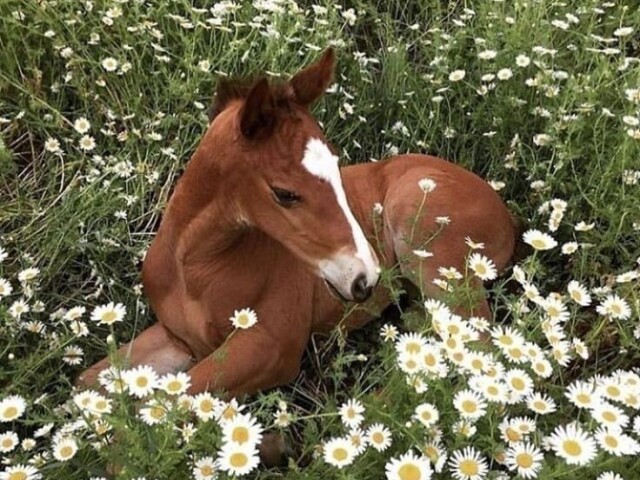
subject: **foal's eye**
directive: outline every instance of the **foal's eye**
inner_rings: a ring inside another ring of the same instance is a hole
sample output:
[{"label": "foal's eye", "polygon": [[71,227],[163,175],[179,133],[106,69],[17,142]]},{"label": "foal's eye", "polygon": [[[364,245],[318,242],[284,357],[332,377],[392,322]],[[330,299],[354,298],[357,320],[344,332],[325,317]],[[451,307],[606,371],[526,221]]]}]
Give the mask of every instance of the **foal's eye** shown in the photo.
[{"label": "foal's eye", "polygon": [[291,207],[300,201],[301,197],[295,193],[281,188],[272,187],[272,191],[276,202],[282,206],[287,208]]}]

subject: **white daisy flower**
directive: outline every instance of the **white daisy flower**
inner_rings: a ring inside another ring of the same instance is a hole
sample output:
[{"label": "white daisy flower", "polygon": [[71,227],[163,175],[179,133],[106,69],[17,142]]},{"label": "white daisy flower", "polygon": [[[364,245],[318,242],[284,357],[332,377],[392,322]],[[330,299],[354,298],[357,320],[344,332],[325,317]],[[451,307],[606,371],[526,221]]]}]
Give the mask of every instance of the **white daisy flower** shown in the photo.
[{"label": "white daisy flower", "polygon": [[636,440],[629,436],[624,434],[621,429],[615,428],[599,427],[593,434],[601,449],[614,456],[633,455],[637,455],[640,451],[640,445]]},{"label": "white daisy flower", "polygon": [[8,296],[12,293],[13,289],[10,283],[6,279],[2,278],[0,278],[0,300],[4,297]]},{"label": "white daisy flower", "polygon": [[19,442],[19,437],[14,431],[8,431],[0,434],[0,453],[6,453],[10,452],[15,449]]},{"label": "white daisy flower", "polygon": [[44,146],[45,150],[51,153],[60,153],[61,151],[61,146],[59,140],[49,137],[45,142]]},{"label": "white daisy flower", "polygon": [[415,455],[413,451],[409,451],[399,457],[393,457],[386,463],[385,468],[386,476],[387,480],[429,480],[432,476],[433,472],[429,461],[426,457]]},{"label": "white daisy flower", "polygon": [[631,310],[627,301],[615,294],[609,294],[596,308],[596,310],[599,314],[607,317],[613,319],[627,320],[631,315]]},{"label": "white daisy flower", "polygon": [[334,438],[325,443],[323,447],[323,457],[325,462],[340,469],[352,463],[356,456],[356,449],[348,438],[340,437],[342,438]]},{"label": "white daisy flower", "polygon": [[602,400],[591,408],[591,415],[601,425],[612,428],[622,428],[626,427],[629,421],[629,418],[622,409],[605,401]]},{"label": "white daisy flower", "polygon": [[573,280],[568,283],[567,288],[569,295],[574,302],[581,306],[589,306],[591,303],[591,298],[586,287],[576,280]]},{"label": "white daisy flower", "polygon": [[118,61],[115,59],[111,57],[106,57],[108,58],[103,59],[101,63],[104,70],[110,72],[115,71],[118,67]]},{"label": "white daisy flower", "polygon": [[548,444],[555,454],[561,457],[570,465],[579,465],[583,466],[588,464],[595,458],[597,451],[596,443],[593,438],[576,424],[572,423],[568,425],[556,427],[553,433],[548,439]]},{"label": "white daisy flower", "polygon": [[16,395],[12,395],[0,400],[0,423],[7,422],[11,422],[21,417],[24,413],[26,409],[26,402],[23,397]]},{"label": "white daisy flower", "polygon": [[37,468],[30,465],[19,464],[11,466],[7,466],[4,471],[0,472],[0,480],[40,480],[42,476]]},{"label": "white daisy flower", "polygon": [[263,430],[261,425],[249,414],[236,414],[232,420],[224,423],[222,427],[223,441],[228,442],[234,442],[240,445],[244,445],[247,444],[255,446],[259,444],[263,436],[262,434]]},{"label": "white daisy flower", "polygon": [[494,280],[497,276],[497,270],[494,262],[490,259],[485,256],[478,253],[474,253],[469,257],[468,264],[469,268],[474,272],[476,276],[482,280]]},{"label": "white daisy flower", "polygon": [[538,230],[528,230],[523,234],[523,238],[524,242],[530,245],[537,250],[548,250],[553,248],[557,246],[557,242],[554,238],[549,235]]},{"label": "white daisy flower", "polygon": [[258,321],[256,312],[248,307],[243,309],[234,311],[234,315],[229,319],[234,327],[240,329],[247,329],[255,325]]},{"label": "white daisy flower", "polygon": [[88,135],[83,135],[80,139],[78,143],[79,148],[84,151],[91,151],[95,148],[96,144],[95,140],[92,136]]},{"label": "white daisy flower", "polygon": [[524,442],[520,443],[512,444],[506,453],[506,458],[505,463],[509,469],[517,471],[518,475],[526,479],[538,477],[538,472],[542,466],[542,462],[544,458],[542,452],[533,444]]},{"label": "white daisy flower", "polygon": [[140,409],[139,415],[143,422],[149,425],[154,425],[162,423],[166,420],[168,412],[166,406],[162,404],[156,400],[152,400]]},{"label": "white daisy flower", "polygon": [[192,403],[192,409],[198,418],[203,421],[207,421],[217,416],[217,412],[221,406],[221,402],[206,391],[195,396]]},{"label": "white daisy flower", "polygon": [[465,70],[455,70],[450,73],[448,79],[452,82],[458,82],[464,79],[466,75],[466,74]]},{"label": "white daisy flower", "polygon": [[530,65],[531,61],[529,57],[523,54],[521,54],[516,57],[516,65],[519,67],[524,68]]},{"label": "white daisy flower", "polygon": [[625,480],[622,476],[614,472],[610,471],[606,471],[599,475],[596,480]]},{"label": "white daisy flower", "polygon": [[53,449],[53,457],[57,460],[62,462],[67,461],[75,456],[78,449],[77,443],[75,439],[70,437],[62,437],[54,442]]},{"label": "white daisy flower", "polygon": [[497,72],[497,78],[500,80],[505,81],[511,78],[512,78],[513,74],[512,70],[508,68],[503,68]]},{"label": "white daisy flower", "polygon": [[83,134],[84,134],[90,130],[91,126],[90,122],[84,117],[79,117],[74,123],[74,128],[78,133]]},{"label": "white daisy flower", "polygon": [[95,307],[91,314],[91,320],[97,322],[101,325],[111,325],[117,322],[122,322],[126,314],[126,307],[121,303],[114,304],[113,302],[109,302],[108,304]]},{"label": "white daisy flower", "polygon": [[361,402],[355,399],[351,399],[342,404],[339,411],[341,416],[341,419],[344,425],[350,428],[354,428],[359,426],[364,419],[363,412],[364,414],[365,409]]},{"label": "white daisy flower", "polygon": [[158,378],[156,373],[151,366],[145,365],[140,365],[138,367],[128,370],[122,372],[122,378],[127,385],[129,392],[136,397],[141,398],[151,394],[157,386]]},{"label": "white daisy flower", "polygon": [[467,447],[462,450],[457,450],[453,452],[448,462],[450,470],[454,478],[458,480],[480,480],[484,479],[488,471],[488,466],[486,461],[474,447]]},{"label": "white daisy flower", "polygon": [[485,400],[477,393],[471,390],[467,389],[456,393],[453,403],[455,407],[463,418],[473,420],[480,418],[485,415],[487,405]]},{"label": "white daisy flower", "polygon": [[371,447],[380,452],[384,451],[391,445],[392,441],[392,434],[390,430],[382,424],[377,423],[370,426],[367,430],[366,434],[366,438],[367,444],[371,445]]},{"label": "white daisy flower", "polygon": [[214,480],[217,476],[217,472],[216,463],[211,456],[207,456],[199,459],[194,464],[192,471],[195,480]]},{"label": "white daisy flower", "polygon": [[218,454],[218,468],[226,472],[230,475],[239,476],[245,475],[257,468],[259,461],[259,457],[258,452],[255,446],[249,444],[243,445],[239,445],[233,442],[230,442],[223,445]]},{"label": "white daisy flower", "polygon": [[170,395],[180,395],[186,392],[191,384],[191,378],[186,372],[180,372],[176,374],[171,373],[167,374],[160,379],[159,384],[159,388],[163,390]]},{"label": "white daisy flower", "polygon": [[414,417],[421,423],[426,427],[429,428],[437,423],[439,419],[439,413],[437,409],[433,404],[429,403],[422,403],[415,408]]}]

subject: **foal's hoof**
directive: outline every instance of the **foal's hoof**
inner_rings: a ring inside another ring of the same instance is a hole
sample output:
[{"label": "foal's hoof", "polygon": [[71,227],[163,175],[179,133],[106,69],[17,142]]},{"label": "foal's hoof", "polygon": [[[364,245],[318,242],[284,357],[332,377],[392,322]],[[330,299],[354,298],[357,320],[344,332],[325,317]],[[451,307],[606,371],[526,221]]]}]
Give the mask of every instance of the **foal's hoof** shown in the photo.
[{"label": "foal's hoof", "polygon": [[260,459],[265,466],[270,467],[279,467],[286,466],[288,462],[288,458],[292,457],[292,448],[283,435],[279,433],[269,433],[264,435],[262,441],[258,447]]}]

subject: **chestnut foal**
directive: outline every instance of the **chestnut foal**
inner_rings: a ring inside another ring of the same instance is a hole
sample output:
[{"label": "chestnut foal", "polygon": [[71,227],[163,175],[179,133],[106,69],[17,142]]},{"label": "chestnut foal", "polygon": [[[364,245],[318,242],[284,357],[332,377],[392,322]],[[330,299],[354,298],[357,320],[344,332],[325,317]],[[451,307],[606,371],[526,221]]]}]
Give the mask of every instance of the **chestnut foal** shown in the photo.
[{"label": "chestnut foal", "polygon": [[[476,175],[447,161],[424,155],[402,155],[383,161],[338,169],[338,160],[308,108],[322,95],[332,80],[335,58],[330,48],[315,62],[283,84],[272,85],[264,78],[247,87],[223,81],[219,87],[211,122],[168,203],[160,228],[143,263],[143,284],[158,321],[120,350],[131,365],[149,364],[159,373],[188,371],[192,380],[190,394],[212,389],[235,397],[291,382],[298,375],[302,354],[312,332],[332,330],[343,317],[343,301],[368,302],[342,323],[348,330],[365,324],[390,301],[387,291],[378,284],[381,269],[400,265],[401,273],[420,285],[426,295],[436,297],[443,292],[432,283],[440,267],[455,267],[462,272],[469,249],[464,240],[467,236],[486,245],[484,252],[502,270],[511,259],[516,234],[508,210],[493,189]],[[254,308],[259,322],[249,329],[234,332],[229,319],[237,308]],[[481,282],[474,281],[479,293],[476,307],[462,313],[491,317]],[[106,358],[80,375],[80,384],[93,385],[99,372],[110,365]],[[424,178],[434,179],[437,187],[425,197],[417,183]],[[378,202],[384,208],[376,242],[373,207]],[[435,256],[423,260],[410,253],[417,248],[427,248]],[[448,216],[452,222],[442,228],[436,221],[437,216]],[[425,246],[425,241],[441,228],[441,232]],[[424,198],[424,208],[416,214]]]}]

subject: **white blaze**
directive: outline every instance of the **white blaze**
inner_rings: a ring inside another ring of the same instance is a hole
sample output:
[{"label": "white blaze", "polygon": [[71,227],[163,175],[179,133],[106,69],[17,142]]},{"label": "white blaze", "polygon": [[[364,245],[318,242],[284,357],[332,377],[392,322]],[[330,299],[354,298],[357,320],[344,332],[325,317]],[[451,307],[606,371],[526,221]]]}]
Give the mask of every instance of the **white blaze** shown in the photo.
[{"label": "white blaze", "polygon": [[362,261],[366,270],[367,281],[377,280],[379,272],[379,264],[373,255],[368,242],[361,228],[349,207],[341,179],[337,156],[333,154],[325,143],[319,139],[313,138],[308,141],[302,161],[302,165],[313,175],[329,183],[333,190],[339,206],[342,210],[351,229],[356,250],[355,257]]}]

